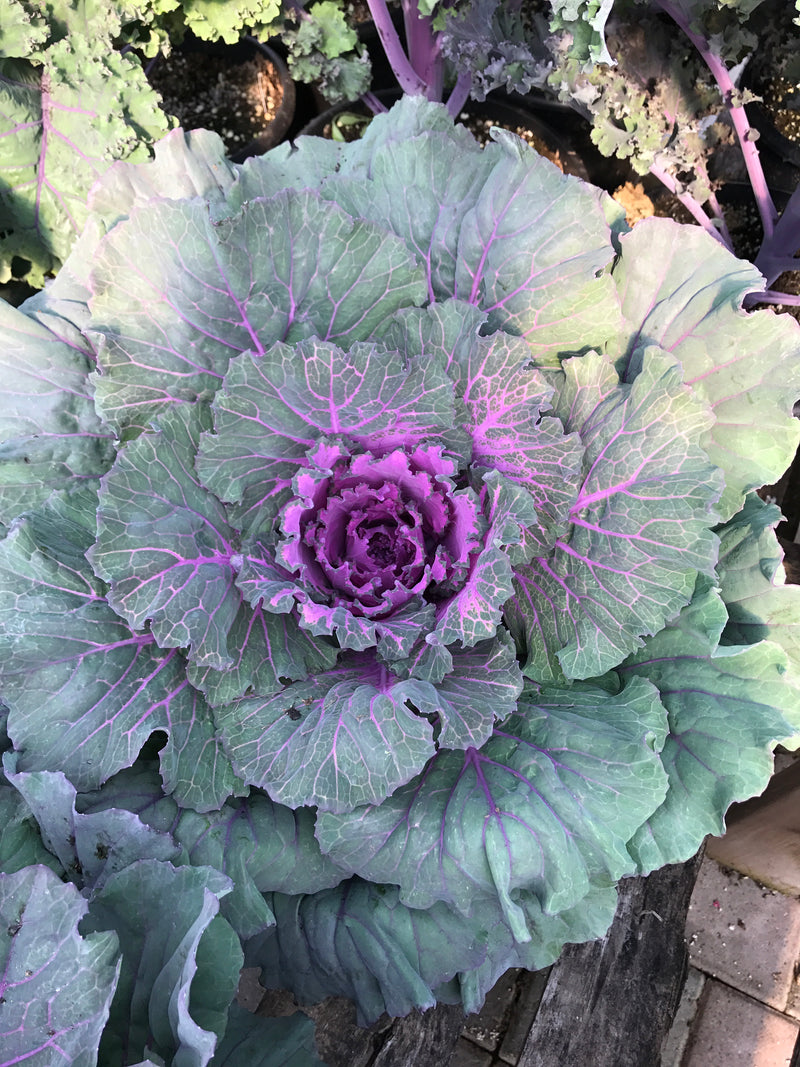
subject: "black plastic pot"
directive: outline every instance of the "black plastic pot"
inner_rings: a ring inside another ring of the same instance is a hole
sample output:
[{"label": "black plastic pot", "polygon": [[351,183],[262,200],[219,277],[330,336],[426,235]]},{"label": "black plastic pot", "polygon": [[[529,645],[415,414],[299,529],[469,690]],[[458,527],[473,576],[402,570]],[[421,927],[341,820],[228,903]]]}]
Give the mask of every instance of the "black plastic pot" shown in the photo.
[{"label": "black plastic pot", "polygon": [[[566,172],[578,176],[610,191],[636,176],[627,162],[604,157],[590,140],[590,127],[583,117],[571,108],[537,95],[524,96],[497,90],[481,102],[469,100],[462,111],[470,119],[488,120],[491,124],[512,130],[519,128],[530,131],[550,153],[558,153],[559,162]],[[316,116],[300,130],[299,134],[325,136],[325,130],[345,112],[370,118],[373,114],[360,99],[329,108]],[[387,109],[402,95],[398,88],[377,90],[374,94]]]},{"label": "black plastic pot", "polygon": [[[201,54],[221,61],[227,66],[235,66],[249,61],[259,54],[265,58],[277,73],[282,92],[281,102],[275,116],[254,139],[229,154],[233,162],[242,162],[249,157],[262,154],[286,139],[294,117],[296,100],[295,84],[282,57],[273,49],[252,37],[246,37],[231,46],[221,42],[208,42],[187,34],[186,38],[175,50],[178,54],[191,55]],[[169,58],[158,57],[156,64],[169,63]],[[148,73],[157,68],[155,63]]]}]

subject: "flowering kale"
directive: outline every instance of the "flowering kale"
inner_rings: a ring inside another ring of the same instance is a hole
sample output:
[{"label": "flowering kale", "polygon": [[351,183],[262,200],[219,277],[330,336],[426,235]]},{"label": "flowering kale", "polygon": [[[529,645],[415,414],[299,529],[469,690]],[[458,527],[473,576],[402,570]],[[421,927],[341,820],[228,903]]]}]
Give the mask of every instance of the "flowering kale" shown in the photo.
[{"label": "flowering kale", "polygon": [[[350,146],[308,139],[233,168],[210,136],[170,134],[148,166],[117,165],[93,191],[91,223],[53,286],[18,310],[4,309],[7,396],[0,500],[9,531],[0,545],[0,680],[8,714],[3,803],[27,846],[1,858],[8,876],[46,862],[35,888],[46,905],[65,871],[85,895],[73,901],[64,967],[88,968],[86,1011],[111,1048],[142,1002],[156,1006],[211,983],[201,938],[216,938],[217,1015],[163,1019],[153,1051],[165,1059],[190,1046],[209,1064],[217,1036],[251,1024],[226,1013],[242,959],[309,1001],[335,992],[356,998],[363,1020],[449,999],[473,1010],[506,967],[547,965],[567,942],[599,936],[612,918],[617,879],[690,856],[732,802],[766,785],[774,743],[797,730],[797,608],[793,590],[774,585],[776,510],[749,493],[787,466],[799,436],[790,414],[799,381],[800,332],[791,318],[740,310],[760,276],[700,231],[653,218],[627,233],[615,205],[502,132],[484,151],[437,106],[410,97]],[[160,923],[184,937],[192,977],[161,957]],[[34,887],[9,882],[10,908]],[[146,1034],[130,1055],[148,1055]]]}]

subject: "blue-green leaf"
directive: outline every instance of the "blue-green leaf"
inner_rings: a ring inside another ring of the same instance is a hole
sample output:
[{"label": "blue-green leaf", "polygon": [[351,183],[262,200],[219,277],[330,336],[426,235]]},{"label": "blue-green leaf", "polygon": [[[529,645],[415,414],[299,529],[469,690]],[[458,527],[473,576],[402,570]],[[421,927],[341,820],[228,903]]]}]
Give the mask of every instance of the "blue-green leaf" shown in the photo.
[{"label": "blue-green leaf", "polygon": [[661,756],[670,781],[665,801],[633,837],[629,847],[644,873],[667,863],[682,862],[697,850],[706,834],[723,834],[725,812],[733,801],[744,800],[763,791],[773,770],[771,749],[776,742],[789,738],[796,729],[800,690],[795,674],[787,672],[787,655],[779,645],[767,640],[743,647],[718,645],[728,614],[718,592],[701,582],[693,602],[668,626],[618,668],[623,677],[642,675],[656,685],[669,715],[669,733]]},{"label": "blue-green leaf", "polygon": [[266,790],[274,800],[292,807],[316,804],[321,810],[346,811],[365,803],[378,802],[416,774],[434,753],[432,724],[409,708],[406,684],[393,676],[369,654],[344,656],[337,668],[307,682],[298,682],[271,698],[248,698],[214,710],[226,751],[241,779]]},{"label": "blue-green leaf", "polygon": [[97,1050],[119,975],[118,937],[111,930],[95,933],[77,926],[87,913],[87,903],[72,884],[65,884],[46,866],[31,866],[14,873],[0,873],[0,1005],[0,1023],[3,1063],[24,1063],[33,1067],[49,1067],[96,1063]]},{"label": "blue-green leaf", "polygon": [[361,808],[348,814],[319,813],[316,833],[325,852],[366,879],[400,885],[402,902],[419,909],[444,900],[466,915],[476,895],[494,895],[517,942],[530,939],[517,893],[522,890],[533,892],[548,915],[573,906],[595,885],[609,885],[635,869],[625,843],[663,801],[668,783],[658,756],[666,731],[666,715],[654,686],[641,678],[616,695],[591,686],[569,690],[528,690],[519,701],[519,713],[497,727],[481,751],[440,752],[421,775],[376,806]]},{"label": "blue-green leaf", "polygon": [[697,572],[712,575],[719,544],[711,529],[715,518],[713,506],[721,490],[721,478],[697,442],[712,418],[705,404],[698,402],[681,383],[680,367],[657,349],[649,349],[641,372],[631,384],[610,389],[610,363],[596,353],[566,361],[557,407],[568,431],[577,430],[586,449],[582,484],[570,510],[570,530],[557,540],[552,556],[534,560],[516,570],[514,599],[506,607],[506,620],[527,658],[524,670],[529,677],[545,682],[601,675],[641,644],[642,637],[658,632],[691,597]]},{"label": "blue-green leaf", "polygon": [[100,1062],[122,1062],[153,1054],[168,1062],[186,1063],[188,1067],[207,1067],[226,1022],[228,1008],[237,988],[242,959],[238,941],[229,925],[218,915],[220,898],[230,891],[231,882],[212,867],[175,867],[165,862],[142,860],[112,875],[95,896],[82,927],[87,933],[100,930],[115,931],[124,950],[119,981],[100,1048]]}]

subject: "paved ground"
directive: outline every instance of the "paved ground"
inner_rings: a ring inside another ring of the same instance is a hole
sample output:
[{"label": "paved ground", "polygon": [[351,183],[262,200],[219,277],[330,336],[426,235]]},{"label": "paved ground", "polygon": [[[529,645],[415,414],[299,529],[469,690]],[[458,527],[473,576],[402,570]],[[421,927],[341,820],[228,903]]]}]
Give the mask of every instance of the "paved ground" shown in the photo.
[{"label": "paved ground", "polygon": [[[663,1052],[662,1067],[794,1067],[793,1055],[800,1027],[800,900],[767,888],[706,858],[703,862],[690,906],[686,932],[691,962],[681,1006]],[[545,973],[509,972],[493,991],[480,1015],[470,1016],[449,1067],[515,1067],[544,985]]]}]

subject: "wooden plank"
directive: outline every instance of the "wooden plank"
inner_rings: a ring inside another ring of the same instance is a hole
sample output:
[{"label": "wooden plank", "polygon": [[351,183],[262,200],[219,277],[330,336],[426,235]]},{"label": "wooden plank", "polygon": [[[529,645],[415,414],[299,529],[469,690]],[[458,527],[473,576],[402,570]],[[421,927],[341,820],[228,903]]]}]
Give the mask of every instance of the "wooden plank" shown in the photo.
[{"label": "wooden plank", "polygon": [[677,1009],[688,963],[684,931],[689,902],[700,864],[700,853],[685,864],[668,866],[646,878],[624,879],[620,886],[619,901],[614,922],[604,940],[568,947],[554,966],[537,1015],[520,1056],[518,1067],[563,1067],[567,1065],[599,1067],[652,1067],[660,1062],[661,1047]]},{"label": "wooden plank", "polygon": [[800,895],[800,760],[795,760],[789,767],[775,775],[763,795],[732,807],[727,816],[728,828],[723,837],[710,837],[707,842],[707,853],[719,863],[749,876],[760,883],[790,895]]}]

